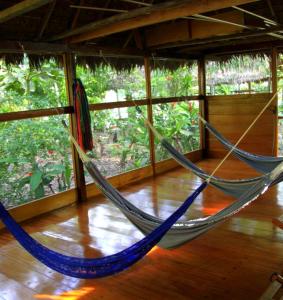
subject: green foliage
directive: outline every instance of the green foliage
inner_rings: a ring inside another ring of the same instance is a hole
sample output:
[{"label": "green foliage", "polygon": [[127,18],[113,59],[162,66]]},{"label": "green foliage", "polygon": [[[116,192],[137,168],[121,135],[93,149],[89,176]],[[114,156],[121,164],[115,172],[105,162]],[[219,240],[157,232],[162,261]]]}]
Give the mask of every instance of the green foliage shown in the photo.
[{"label": "green foliage", "polygon": [[198,95],[197,69],[197,65],[193,65],[192,67],[183,66],[174,71],[166,70],[161,70],[157,69],[153,70],[151,74],[151,78],[152,96],[155,97],[172,97],[192,95]]},{"label": "green foliage", "polygon": [[[154,114],[154,124],[157,130],[171,143],[181,152],[186,153],[198,149],[200,145],[199,142],[199,136],[198,113],[199,113],[198,102],[192,102],[168,103],[166,104],[154,105],[153,116]],[[156,141],[156,160],[162,160],[168,158],[169,154],[162,147],[158,141]]]},{"label": "green foliage", "polygon": [[[65,190],[71,187],[73,180],[70,147],[67,135],[61,125],[61,117],[45,117],[18,121],[0,123],[0,198],[6,206],[13,206]],[[148,132],[143,119],[134,107],[92,112],[92,126],[95,147],[90,154],[95,160],[98,166],[107,176],[148,165],[150,161]],[[64,77],[63,71],[52,61],[44,64],[40,70],[30,69],[26,58],[22,65],[8,68],[0,61],[0,113],[37,109],[67,105]],[[116,72],[109,67],[99,68],[93,72],[86,68],[77,67],[77,74],[84,84],[90,103],[98,103],[110,101],[119,101],[146,98],[144,68],[136,68],[129,72]],[[190,151],[198,147],[198,125],[196,119],[198,109],[196,104],[183,103],[155,105],[155,125],[161,133],[165,136],[179,149],[184,152]],[[184,67],[173,72],[165,71],[153,71],[153,90],[156,97],[170,97],[197,93],[196,74],[196,67],[192,70]],[[168,156],[158,144],[157,149],[157,159],[163,159]],[[147,106],[142,106],[143,117],[147,114]]]},{"label": "green foliage", "polygon": [[[2,201],[8,206],[13,206],[57,192],[68,188],[71,184],[71,173],[70,150],[68,138],[60,124],[61,117],[45,117],[44,118],[0,123],[0,138],[1,142],[0,147],[0,196]],[[44,64],[40,70],[30,69],[28,63],[27,58],[21,66],[12,66],[8,68],[0,61],[0,113],[44,108],[61,106],[67,104],[64,77],[64,72],[56,66],[55,62],[51,61]],[[62,165],[60,174],[51,168]]]}]

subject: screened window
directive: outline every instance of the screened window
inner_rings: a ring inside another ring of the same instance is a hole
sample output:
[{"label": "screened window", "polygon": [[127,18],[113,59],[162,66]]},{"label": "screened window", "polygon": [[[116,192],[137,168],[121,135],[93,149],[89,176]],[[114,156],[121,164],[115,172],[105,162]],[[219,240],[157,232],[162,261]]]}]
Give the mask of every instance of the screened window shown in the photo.
[{"label": "screened window", "polygon": [[260,57],[243,56],[241,57],[236,57],[232,58],[226,62],[207,61],[206,66],[206,89],[207,95],[218,95],[239,94],[262,93],[271,92],[270,58],[266,56]]},{"label": "screened window", "polygon": [[[109,177],[128,171],[146,166],[150,163],[149,142],[148,131],[143,120],[139,115],[134,107],[125,108],[118,108],[101,111],[91,111],[93,137],[94,141],[94,148],[92,152],[89,152],[95,163],[100,170],[105,176]],[[142,108],[144,116],[146,116],[146,108],[144,105]],[[91,182],[91,178],[87,176],[87,182]]]},{"label": "screened window", "polygon": [[[183,153],[187,153],[196,150],[200,148],[200,135],[198,118],[199,110],[199,105],[198,101],[192,101],[188,102],[179,102],[162,104],[154,105],[153,108],[154,125],[158,132],[170,142],[178,150]],[[164,150],[160,143],[156,141],[155,146],[156,161],[160,161],[166,159],[171,157],[166,150]]]},{"label": "screened window", "polygon": [[100,67],[93,71],[86,67],[77,66],[76,71],[76,76],[81,79],[85,87],[88,97],[89,103],[93,104],[97,103],[110,102],[141,99],[146,97],[144,67],[138,67],[134,68],[130,71],[122,71],[118,72],[110,67]]},{"label": "screened window", "polygon": [[26,56],[22,63],[16,66],[6,66],[3,61],[0,61],[0,113],[12,112],[30,110],[48,108],[68,105],[67,103],[65,82],[63,69],[59,68],[56,62],[52,60],[44,63],[40,69],[30,68],[28,59]]},{"label": "screened window", "polygon": [[151,80],[152,96],[153,98],[168,97],[176,97],[183,96],[198,95],[198,80],[197,65],[195,64],[188,66],[189,65],[182,66],[177,69],[172,71],[165,69],[154,69],[154,62],[153,65],[153,69],[151,73]]},{"label": "screened window", "polygon": [[28,202],[32,200],[55,194],[68,189],[73,185],[73,175],[71,157],[71,150],[68,136],[61,124],[62,116],[54,117],[47,117],[0,123],[0,195],[1,201],[7,207],[11,207]]}]

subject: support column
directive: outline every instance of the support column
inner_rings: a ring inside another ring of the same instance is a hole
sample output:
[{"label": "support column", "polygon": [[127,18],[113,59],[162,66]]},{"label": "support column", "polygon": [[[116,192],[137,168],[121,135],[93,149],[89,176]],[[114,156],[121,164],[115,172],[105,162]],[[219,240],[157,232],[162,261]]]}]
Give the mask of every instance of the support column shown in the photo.
[{"label": "support column", "polygon": [[[277,74],[278,62],[278,53],[277,48],[273,47],[272,50],[271,60],[271,64],[272,90],[272,94],[276,93],[278,89],[277,84],[278,86],[278,78]],[[276,156],[278,155],[278,94],[272,105],[272,109],[274,114],[274,129],[273,136],[274,134],[273,151],[273,155]]]},{"label": "support column", "polygon": [[[151,84],[151,74],[150,61],[149,57],[145,57],[144,60],[145,73],[146,85],[146,97],[148,102],[147,103],[147,116],[150,123],[153,124],[153,120],[152,103]],[[150,149],[150,157],[153,175],[154,177],[156,173],[155,166],[155,153],[154,136],[150,129],[148,129],[149,131],[149,139],[150,145],[149,143]]]},{"label": "support column", "polygon": [[[202,99],[200,102],[200,114],[206,121],[208,118],[208,105],[206,97],[206,81],[205,62],[205,58],[203,57],[198,60],[198,79],[199,91],[199,95]],[[202,122],[199,122],[200,130],[200,146],[202,150],[204,158],[207,155],[208,149],[207,150],[208,144],[208,140],[207,131],[206,131]]]},{"label": "support column", "polygon": [[[75,148],[72,143],[71,147],[72,147],[73,166],[75,181],[76,191],[77,189],[77,201],[83,201],[87,199],[83,165]],[[66,90],[69,103],[70,106],[74,107],[74,100],[73,95],[72,86],[75,76],[75,69],[74,56],[66,52],[63,56],[64,69],[66,86]],[[70,121],[71,131],[74,137],[77,138],[77,123],[76,118],[74,112],[70,116]]]}]

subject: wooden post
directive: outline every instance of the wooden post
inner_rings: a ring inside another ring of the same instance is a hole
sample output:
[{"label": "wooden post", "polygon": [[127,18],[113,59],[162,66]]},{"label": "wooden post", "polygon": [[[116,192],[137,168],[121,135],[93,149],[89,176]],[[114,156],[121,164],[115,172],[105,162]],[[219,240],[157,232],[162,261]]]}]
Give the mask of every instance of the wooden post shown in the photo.
[{"label": "wooden post", "polygon": [[[72,143],[72,148],[73,166],[74,172],[75,182],[77,193],[77,201],[81,201],[86,200],[86,187],[85,182],[83,165],[75,148]],[[74,103],[72,87],[73,81],[75,77],[75,67],[74,58],[72,54],[66,53],[63,55],[64,63],[64,70],[65,74],[66,88],[69,105],[73,107]],[[70,121],[71,131],[74,137],[78,136],[77,135],[77,124],[76,119],[74,113],[70,115]]]},{"label": "wooden post", "polygon": [[[153,124],[153,120],[152,103],[151,84],[151,74],[150,61],[149,57],[145,57],[144,60],[145,73],[146,85],[146,95],[148,103],[147,104],[147,116],[150,123]],[[154,177],[156,173],[155,166],[155,153],[154,136],[150,129],[148,129],[149,131],[149,139],[150,145],[149,143],[150,149],[150,157],[153,175]]]},{"label": "wooden post", "polygon": [[[200,114],[206,121],[208,117],[208,106],[206,98],[206,81],[205,62],[205,58],[203,57],[198,60],[198,78],[199,92],[199,96],[204,99],[201,101],[199,101],[200,105]],[[200,132],[200,147],[202,150],[204,156],[206,156],[208,151],[207,146],[208,146],[207,139],[208,141],[207,133],[205,130],[204,125],[199,120]]]},{"label": "wooden post", "polygon": [[[274,94],[277,92],[278,78],[277,74],[278,60],[278,53],[277,48],[273,47],[272,49],[271,62],[271,66],[272,86],[272,94]],[[278,155],[278,94],[273,103],[274,121],[274,132],[273,155],[276,156]]]}]

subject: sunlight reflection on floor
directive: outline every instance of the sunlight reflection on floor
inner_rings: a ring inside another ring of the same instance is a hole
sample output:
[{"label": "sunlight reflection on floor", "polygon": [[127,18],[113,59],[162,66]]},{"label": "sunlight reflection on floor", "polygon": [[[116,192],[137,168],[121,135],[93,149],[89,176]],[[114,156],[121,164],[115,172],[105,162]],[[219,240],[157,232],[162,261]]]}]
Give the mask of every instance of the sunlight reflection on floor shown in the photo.
[{"label": "sunlight reflection on floor", "polygon": [[84,299],[89,299],[89,294],[93,292],[96,289],[92,287],[85,287],[79,290],[74,290],[62,293],[61,295],[52,295],[42,294],[38,294],[33,297],[36,299],[55,300],[83,300],[83,298],[84,297],[88,295],[88,297]]}]

